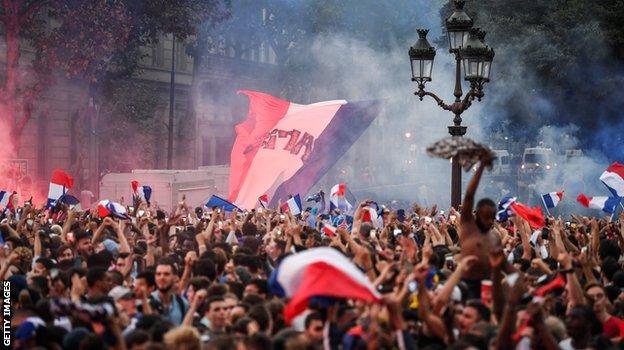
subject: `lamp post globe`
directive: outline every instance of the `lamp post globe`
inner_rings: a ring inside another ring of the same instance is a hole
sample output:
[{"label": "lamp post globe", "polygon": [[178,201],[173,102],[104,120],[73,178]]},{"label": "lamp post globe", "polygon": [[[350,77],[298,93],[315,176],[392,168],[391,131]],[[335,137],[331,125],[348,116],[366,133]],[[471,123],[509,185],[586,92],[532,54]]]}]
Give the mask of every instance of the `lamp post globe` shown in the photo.
[{"label": "lamp post globe", "polygon": [[449,44],[449,50],[453,53],[461,49],[469,38],[469,32],[473,25],[473,21],[464,10],[465,0],[454,0],[454,12],[447,18],[445,22]]},{"label": "lamp post globe", "polygon": [[426,37],[429,31],[424,29],[417,30],[419,37],[418,41],[409,49],[409,55],[411,63],[412,81],[424,86],[425,83],[432,80],[432,68],[436,52],[435,48],[431,46]]},{"label": "lamp post globe", "polygon": [[485,33],[474,27],[470,32],[469,37],[464,46],[460,51],[460,55],[463,63],[465,80],[477,84],[489,81],[489,75],[494,55],[493,49],[487,46],[480,38],[480,36],[484,37]]}]

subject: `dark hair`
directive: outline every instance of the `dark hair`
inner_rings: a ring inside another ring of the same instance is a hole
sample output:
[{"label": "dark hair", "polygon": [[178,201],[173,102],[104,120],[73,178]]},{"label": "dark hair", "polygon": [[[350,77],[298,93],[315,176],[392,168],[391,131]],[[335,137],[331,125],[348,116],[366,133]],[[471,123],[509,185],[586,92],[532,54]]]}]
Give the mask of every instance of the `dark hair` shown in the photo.
[{"label": "dark hair", "polygon": [[56,265],[51,259],[47,258],[38,258],[36,261],[36,263],[40,263],[41,264],[48,270],[49,270],[55,267]]},{"label": "dark hair", "polygon": [[157,262],[156,267],[157,267],[161,265],[166,265],[171,267],[172,269],[172,273],[175,275],[177,275],[177,268],[175,264],[174,260],[168,257],[166,257],[161,259]]},{"label": "dark hair", "polygon": [[77,245],[79,241],[86,238],[87,239],[91,239],[91,236],[89,232],[83,230],[79,230],[74,233],[74,238]]},{"label": "dark hair", "polygon": [[207,291],[207,298],[209,298],[213,296],[218,296],[223,297],[228,291],[226,286],[219,284],[214,284],[208,288]]},{"label": "dark hair", "polygon": [[312,322],[317,320],[322,322],[324,321],[322,316],[321,313],[317,312],[312,312],[307,315],[305,319],[305,329],[307,329],[310,325]]},{"label": "dark hair", "polygon": [[119,286],[123,285],[124,277],[121,272],[120,272],[116,270],[111,270],[113,271],[108,271],[109,275],[110,275],[114,285]]},{"label": "dark hair", "polygon": [[43,297],[47,297],[49,290],[48,280],[47,277],[43,276],[32,276],[31,279],[31,288],[39,293]]},{"label": "dark hair", "polygon": [[212,250],[206,252],[199,257],[199,260],[205,259],[209,259],[213,262],[215,266],[216,274],[218,275],[222,274],[224,270],[227,263],[227,254],[224,250],[225,255],[216,252],[218,247],[214,246]]},{"label": "dark hair", "polygon": [[477,210],[485,206],[496,208],[496,203],[492,200],[488,198],[483,198],[477,202],[476,208]]},{"label": "dark hair", "polygon": [[[71,247],[70,246],[66,244],[63,244],[56,249],[54,257],[58,259],[58,258],[65,250],[70,249],[71,251]],[[73,250],[72,253],[73,255]]]},{"label": "dark hair", "polygon": [[105,268],[101,267],[93,267],[95,268],[90,268],[87,272],[86,278],[88,287],[93,287],[97,282],[105,279],[107,270]]},{"label": "dark hair", "polygon": [[205,277],[211,282],[215,280],[217,276],[216,265],[211,259],[207,258],[202,258],[197,261],[193,269],[195,276],[201,276]]},{"label": "dark hair", "polygon": [[230,292],[236,295],[239,299],[243,299],[244,290],[245,286],[240,282],[236,281],[229,281],[226,283]]},{"label": "dark hair", "polygon": [[88,268],[97,267],[108,268],[113,260],[112,253],[107,250],[103,250],[98,253],[87,256],[87,264]]},{"label": "dark hair", "polygon": [[260,304],[264,303],[264,299],[258,295],[256,294],[248,294],[241,300],[244,302],[250,305],[254,306]]},{"label": "dark hair", "polygon": [[232,327],[232,331],[236,333],[240,333],[244,335],[247,335],[247,329],[248,325],[252,322],[254,322],[254,320],[248,317],[242,317],[237,320],[236,321]]},{"label": "dark hair", "polygon": [[141,279],[141,278],[146,280],[148,286],[151,287],[155,286],[155,277],[154,272],[150,271],[142,271],[136,276],[135,280],[137,279]]},{"label": "dark hair", "polygon": [[477,300],[469,300],[466,305],[466,307],[471,307],[476,309],[480,316],[481,320],[488,322],[490,321],[491,313],[491,312],[488,307],[484,305],[481,301]]},{"label": "dark hair", "polygon": [[254,285],[258,288],[259,294],[262,294],[267,295],[269,290],[268,289],[268,283],[265,279],[256,278],[251,280],[248,284],[249,285]]},{"label": "dark hair", "polygon": [[268,331],[271,319],[271,315],[265,306],[261,304],[256,304],[250,308],[249,313],[248,311],[248,316],[255,320],[258,324],[261,331]]},{"label": "dark hair", "polygon": [[212,303],[219,302],[223,302],[226,300],[222,297],[224,296],[217,295],[216,295],[209,297],[204,303],[204,307],[201,313],[203,314],[204,313],[210,311],[211,305]]},{"label": "dark hair", "polygon": [[194,290],[197,291],[199,290],[208,288],[210,286],[210,282],[206,277],[202,276],[198,276],[190,279],[189,284],[189,286],[193,286]]},{"label": "dark hair", "polygon": [[139,345],[145,343],[149,341],[149,335],[146,331],[138,329],[136,329],[128,333],[125,337],[125,341],[127,348],[131,348],[135,345]]},{"label": "dark hair", "polygon": [[256,333],[246,338],[245,337],[244,342],[247,348],[256,349],[265,349],[269,350],[274,348],[270,338],[266,334],[260,333]]},{"label": "dark hair", "polygon": [[617,262],[622,252],[616,241],[608,239],[602,239],[600,243],[598,251],[600,258],[604,260],[608,257],[613,257]]},{"label": "dark hair", "polygon": [[601,266],[601,270],[609,281],[612,281],[614,274],[620,270],[620,267],[618,263],[613,257],[609,256],[603,259]]}]

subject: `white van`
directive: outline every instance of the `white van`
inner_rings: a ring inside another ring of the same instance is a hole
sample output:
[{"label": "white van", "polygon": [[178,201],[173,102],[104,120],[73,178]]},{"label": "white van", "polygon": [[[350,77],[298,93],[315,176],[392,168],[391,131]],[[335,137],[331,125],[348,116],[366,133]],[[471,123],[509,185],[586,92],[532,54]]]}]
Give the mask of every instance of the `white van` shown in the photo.
[{"label": "white van", "polygon": [[509,152],[506,150],[493,150],[497,158],[494,161],[494,165],[492,173],[498,175],[509,174],[511,171],[511,167],[510,163],[511,159]]},{"label": "white van", "polygon": [[553,152],[551,148],[537,147],[531,148],[525,148],[523,155],[521,167],[521,172],[549,171],[550,170],[557,165],[554,161],[554,156]]}]

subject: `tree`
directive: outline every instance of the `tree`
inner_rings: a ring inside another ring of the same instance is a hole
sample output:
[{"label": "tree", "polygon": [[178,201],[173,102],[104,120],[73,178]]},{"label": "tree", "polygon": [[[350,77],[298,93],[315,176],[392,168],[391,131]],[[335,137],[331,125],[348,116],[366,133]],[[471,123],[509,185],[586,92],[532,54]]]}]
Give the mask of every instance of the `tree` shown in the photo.
[{"label": "tree", "polygon": [[[487,104],[488,111],[483,115],[497,118],[489,122],[496,124],[503,120],[511,120],[510,129],[523,129],[534,135],[537,128],[550,123],[557,125],[575,124],[585,131],[587,136],[602,129],[616,129],[623,106],[620,86],[624,81],[619,70],[623,58],[624,28],[622,22],[624,7],[621,1],[561,0],[540,0],[532,1],[510,0],[467,0],[466,10],[476,23],[488,32],[486,42],[496,50],[492,86],[485,90],[505,93],[492,95]],[[447,4],[441,11],[442,21],[452,13],[451,5]],[[585,137],[586,146],[594,147],[601,141],[593,137]],[[611,152],[614,148],[609,143],[603,150]],[[615,131],[612,136],[622,137]]]},{"label": "tree", "polygon": [[[196,26],[202,22],[216,23],[227,17],[227,0],[145,0],[141,1],[125,0],[102,1],[96,0],[66,1],[60,0],[3,0],[3,5],[0,9],[0,22],[7,45],[6,56],[6,77],[0,90],[0,103],[5,110],[4,121],[14,143],[18,145],[23,128],[29,121],[36,102],[41,93],[52,81],[53,73],[58,72],[68,78],[78,78],[91,85],[85,96],[85,102],[103,80],[131,75],[137,71],[139,60],[142,56],[141,47],[157,41],[163,33],[171,33],[179,39],[184,39],[195,33]],[[33,47],[35,54],[31,64],[20,64],[21,42],[27,42]]]},{"label": "tree", "polygon": [[158,104],[158,91],[156,87],[146,82],[134,79],[113,79],[105,83],[103,100],[100,111],[100,151],[102,155],[100,161],[103,168],[109,171],[129,171],[136,168],[154,168],[157,164],[158,146],[162,139],[162,124],[154,121],[154,114]]}]

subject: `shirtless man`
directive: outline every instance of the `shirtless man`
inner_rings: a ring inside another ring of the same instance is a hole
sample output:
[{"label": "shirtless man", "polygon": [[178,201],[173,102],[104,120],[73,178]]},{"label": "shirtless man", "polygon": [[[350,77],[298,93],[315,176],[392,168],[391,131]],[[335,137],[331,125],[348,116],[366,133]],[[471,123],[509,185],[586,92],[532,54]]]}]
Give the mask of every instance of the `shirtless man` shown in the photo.
[{"label": "shirtless man", "polygon": [[487,198],[482,199],[477,203],[476,210],[476,217],[473,213],[474,196],[485,167],[491,163],[491,159],[481,159],[477,169],[467,188],[461,210],[459,237],[462,256],[468,256],[472,255],[476,256],[480,259],[474,264],[473,268],[464,275],[463,280],[468,287],[468,299],[478,299],[480,296],[481,280],[490,278],[489,253],[501,247],[501,241],[499,235],[492,231],[497,210],[495,202]]}]

